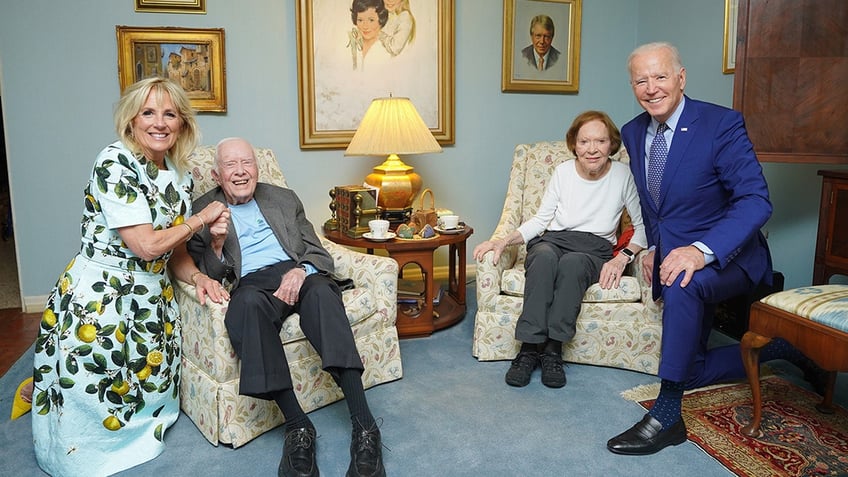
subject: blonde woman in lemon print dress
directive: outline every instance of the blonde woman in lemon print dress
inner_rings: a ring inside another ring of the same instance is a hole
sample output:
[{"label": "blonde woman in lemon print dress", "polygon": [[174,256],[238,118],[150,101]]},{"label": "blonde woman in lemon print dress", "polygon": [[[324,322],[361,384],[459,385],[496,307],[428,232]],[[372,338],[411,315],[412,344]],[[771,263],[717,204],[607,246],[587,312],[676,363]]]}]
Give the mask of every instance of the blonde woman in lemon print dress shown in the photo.
[{"label": "blonde woman in lemon print dress", "polygon": [[[32,405],[33,440],[39,467],[53,476],[102,476],[116,473],[157,457],[163,450],[164,432],[178,418],[180,373],[180,318],[166,266],[175,248],[184,251],[186,241],[203,226],[227,217],[226,205],[214,203],[193,215],[190,202],[193,183],[185,164],[200,135],[185,91],[169,80],[155,77],[129,86],[116,107],[115,122],[120,140],[105,147],[97,157],[84,197],[80,252],[69,262],[48,299],[35,346]],[[188,282],[197,268],[182,259],[172,274]]]}]

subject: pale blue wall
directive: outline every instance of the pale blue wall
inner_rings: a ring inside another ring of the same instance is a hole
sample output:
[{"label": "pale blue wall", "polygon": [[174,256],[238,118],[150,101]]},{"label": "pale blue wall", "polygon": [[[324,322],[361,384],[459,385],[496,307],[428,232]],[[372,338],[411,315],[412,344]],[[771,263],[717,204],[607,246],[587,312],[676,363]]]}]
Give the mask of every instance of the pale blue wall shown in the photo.
[{"label": "pale blue wall", "polygon": [[[78,0],[70,3],[47,0],[4,0],[0,6],[0,73],[22,291],[24,297],[46,296],[60,271],[79,246],[80,197],[96,153],[114,138],[110,114],[118,94],[115,25],[225,28],[228,108],[226,114],[200,114],[199,121],[207,144],[226,136],[240,135],[276,151],[291,186],[299,192],[314,223],[326,220],[329,187],[359,181],[377,162],[363,158],[345,158],[340,150],[302,152],[298,146],[297,69],[294,0],[207,0],[207,15],[142,14],[134,12],[132,0]],[[508,94],[500,92],[502,25],[502,2],[491,0],[458,0],[456,4],[456,143],[439,154],[406,159],[436,194],[437,205],[454,209],[476,228],[470,248],[489,236],[499,217],[514,144],[560,138],[573,116],[586,108],[606,110],[619,125],[639,111],[626,82],[624,60],[637,43],[665,38],[679,45],[689,72],[687,94],[729,106],[732,101],[732,75],[721,75],[723,2],[694,0],[596,0],[584,1],[579,95]],[[820,185],[816,166],[764,165],[775,204],[775,214],[768,226],[777,268],[785,272],[789,286],[809,283]]]}]

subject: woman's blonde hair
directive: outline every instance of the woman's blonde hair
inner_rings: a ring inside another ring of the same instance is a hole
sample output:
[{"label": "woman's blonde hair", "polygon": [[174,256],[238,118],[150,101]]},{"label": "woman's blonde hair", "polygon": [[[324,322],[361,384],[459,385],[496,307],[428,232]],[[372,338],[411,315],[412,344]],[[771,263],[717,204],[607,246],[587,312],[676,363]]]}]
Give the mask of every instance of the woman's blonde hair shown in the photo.
[{"label": "woman's blonde hair", "polygon": [[141,80],[127,87],[115,108],[114,119],[118,136],[125,146],[135,153],[140,153],[141,149],[133,134],[132,125],[134,118],[138,115],[151,93],[157,104],[162,104],[165,95],[169,96],[180,119],[181,128],[174,146],[170,149],[169,154],[170,159],[179,172],[185,172],[188,168],[188,158],[200,141],[200,133],[190,101],[184,90],[176,83],[169,79],[160,77],[154,77]]}]

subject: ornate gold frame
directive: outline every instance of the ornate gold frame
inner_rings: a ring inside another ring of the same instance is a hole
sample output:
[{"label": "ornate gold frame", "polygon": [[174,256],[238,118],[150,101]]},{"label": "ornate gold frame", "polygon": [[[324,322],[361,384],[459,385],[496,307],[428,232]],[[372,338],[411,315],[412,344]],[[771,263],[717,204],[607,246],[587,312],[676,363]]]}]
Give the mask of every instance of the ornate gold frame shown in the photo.
[{"label": "ornate gold frame", "polygon": [[[320,100],[316,96],[316,74],[316,63],[314,55],[316,40],[313,36],[314,29],[313,12],[317,0],[297,0],[296,7],[297,28],[298,98],[300,137],[300,148],[305,149],[330,149],[347,147],[356,129],[318,128],[316,124],[316,104]],[[432,80],[437,82],[437,125],[430,124],[430,128],[438,142],[443,145],[454,143],[455,126],[454,97],[454,0],[418,0],[413,3],[413,8],[425,2],[432,2],[429,6],[435,6],[437,27],[436,38],[415,38],[416,42],[432,40],[437,43],[438,58],[435,65],[431,65],[435,73]],[[321,98],[320,101],[334,101],[344,103],[345,97],[331,99]],[[350,2],[346,5],[340,5],[349,18]],[[398,95],[396,91],[387,91],[380,96]],[[414,76],[416,71],[401,71],[398,73]],[[324,16],[320,16],[323,22],[327,20]],[[345,104],[339,104],[339,108],[344,108]],[[420,111],[421,105],[417,105]]]},{"label": "ornate gold frame", "polygon": [[206,0],[135,0],[135,12],[168,13],[181,13],[206,14]]},{"label": "ornate gold frame", "polygon": [[[502,69],[502,92],[561,93],[577,93],[579,86],[580,45],[582,8],[582,0],[536,0],[531,2],[527,0],[504,0],[503,46]],[[516,64],[520,64],[520,58],[515,58],[516,54],[522,55],[515,36],[515,31],[526,32],[530,21],[536,14],[546,14],[554,20],[554,25],[568,25],[563,33],[560,28],[556,29],[554,39],[567,37],[567,47],[560,53],[565,57],[557,61],[566,61],[566,71],[562,77],[536,78],[529,72],[522,78],[522,73],[517,71]],[[521,25],[515,25],[520,19]],[[532,4],[534,8],[528,8]]]},{"label": "ornate gold frame", "polygon": [[[116,31],[118,47],[118,74],[121,91],[134,82],[149,76],[168,76],[162,45],[195,45],[209,53],[202,60],[208,64],[208,76],[201,76],[202,87],[196,90],[183,85],[186,89],[193,107],[198,111],[223,112],[227,111],[225,78],[224,29],[192,29],[168,27],[156,28],[117,26]],[[205,75],[199,68],[194,75]],[[149,74],[137,71],[147,69]]]},{"label": "ornate gold frame", "polygon": [[726,74],[731,74],[735,72],[736,47],[738,8],[739,0],[725,0],[725,12],[722,71]]}]

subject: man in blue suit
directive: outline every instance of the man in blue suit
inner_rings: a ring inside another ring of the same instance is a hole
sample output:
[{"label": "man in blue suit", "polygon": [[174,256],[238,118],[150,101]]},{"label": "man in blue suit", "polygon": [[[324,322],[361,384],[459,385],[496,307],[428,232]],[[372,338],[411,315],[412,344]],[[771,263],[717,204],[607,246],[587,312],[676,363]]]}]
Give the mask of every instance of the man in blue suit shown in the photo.
[{"label": "man in blue suit", "polygon": [[[631,455],[649,454],[686,441],[686,428],[681,415],[681,402],[684,390],[745,377],[738,344],[707,350],[715,304],[753,290],[760,283],[770,284],[772,276],[771,258],[766,241],[760,230],[772,213],[766,182],[740,113],[724,107],[692,99],[684,95],[686,72],[676,48],[669,43],[651,43],[636,48],[627,60],[631,84],[636,98],[645,111],[622,127],[622,139],[633,160],[629,163],[639,193],[650,252],[643,259],[644,276],[653,285],[653,297],[664,301],[662,348],[659,370],[661,389],[654,406],[641,421],[625,432],[609,440],[608,449],[615,453]],[[762,350],[761,361],[782,358],[803,366],[810,363],[786,341],[780,340]]]}]

